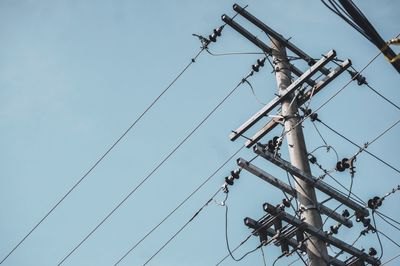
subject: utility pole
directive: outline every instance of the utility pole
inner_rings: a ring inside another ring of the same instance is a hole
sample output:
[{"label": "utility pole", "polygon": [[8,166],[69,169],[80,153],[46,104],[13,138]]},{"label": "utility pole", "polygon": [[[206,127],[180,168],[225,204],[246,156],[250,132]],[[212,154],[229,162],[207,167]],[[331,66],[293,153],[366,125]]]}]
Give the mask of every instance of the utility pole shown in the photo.
[{"label": "utility pole", "polygon": [[[332,50],[322,56],[319,60],[315,60],[277,32],[272,29],[239,5],[235,4],[233,8],[236,12],[267,34],[271,39],[272,43],[271,47],[258,38],[227,15],[221,16],[224,22],[264,52],[268,56],[272,56],[279,94],[275,97],[229,135],[230,140],[234,141],[242,137],[247,139],[245,146],[253,149],[254,153],[290,174],[294,177],[295,188],[243,158],[236,159],[238,166],[281,190],[294,198],[283,199],[281,203],[276,205],[265,203],[262,207],[267,214],[257,220],[247,217],[243,220],[245,225],[253,230],[253,235],[259,237],[262,245],[274,244],[281,247],[282,256],[291,256],[295,251],[307,252],[310,266],[332,265],[337,266],[363,266],[367,263],[376,266],[380,265],[380,260],[376,256],[376,250],[371,248],[369,253],[348,244],[333,235],[338,234],[338,230],[342,225],[351,228],[353,225],[349,211],[345,209],[340,213],[327,207],[324,202],[317,202],[315,188],[328,196],[328,200],[334,200],[354,211],[355,221],[361,222],[365,228],[362,232],[368,232],[374,229],[370,224],[369,213],[367,208],[354,201],[344,193],[334,189],[323,180],[325,175],[314,177],[311,173],[302,127],[303,118],[299,114],[299,108],[323,89],[333,80],[351,66],[351,61],[347,59],[336,64],[335,68],[324,67],[336,58],[336,52]],[[286,139],[288,146],[290,162],[282,158],[279,152],[280,145],[279,136],[275,136],[268,141],[262,139],[279,124],[284,125]],[[308,64],[309,69],[304,72],[289,62],[286,52],[286,48]],[[262,122],[279,104],[282,108],[251,137],[244,136],[245,132]],[[351,257],[343,261],[334,256],[329,256],[326,245],[332,245]],[[290,201],[295,198],[300,204],[295,214],[300,212],[301,220],[286,212],[285,208],[294,207]],[[324,231],[321,214],[339,222]],[[307,108],[302,111],[312,120],[316,119],[317,115]],[[291,72],[296,78],[292,83]],[[318,77],[313,78],[316,73],[320,73]]]},{"label": "utility pole", "polygon": [[[281,111],[284,118],[284,125],[290,158],[292,165],[309,174],[311,174],[303,132],[301,125],[298,125],[300,118],[298,114],[298,108],[294,93],[292,93],[281,103],[282,109]],[[297,193],[297,198],[302,208],[302,216],[307,223],[317,228],[322,228],[322,220],[317,208],[317,201],[314,187],[305,182],[294,175],[295,181],[295,186]],[[287,56],[285,46],[275,39],[271,38],[272,43],[271,45],[277,84],[280,95],[284,93],[286,89],[291,83],[291,76],[290,67]],[[307,246],[307,252],[310,266],[315,266],[328,265],[328,255],[326,246],[322,239],[310,236]]]}]

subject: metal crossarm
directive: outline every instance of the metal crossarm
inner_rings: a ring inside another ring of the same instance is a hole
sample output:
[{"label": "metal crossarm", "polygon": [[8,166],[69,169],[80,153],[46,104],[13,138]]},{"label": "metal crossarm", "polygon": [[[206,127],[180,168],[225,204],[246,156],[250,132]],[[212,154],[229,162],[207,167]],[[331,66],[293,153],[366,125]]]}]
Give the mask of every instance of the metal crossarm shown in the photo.
[{"label": "metal crossarm", "polygon": [[[264,227],[264,224],[261,223],[250,218],[246,218],[249,222],[249,223],[245,225],[252,229],[260,235],[260,239],[267,239],[267,237],[271,237],[271,241],[278,239],[278,232],[271,228]],[[301,242],[298,242],[303,240],[291,238],[287,238],[287,244],[291,246],[293,249],[302,251],[306,251],[305,246],[303,246]],[[331,256],[329,256],[329,258],[331,265],[338,266],[346,266],[346,263],[343,262]],[[263,234],[267,234],[264,237]]]},{"label": "metal crossarm", "polygon": [[271,152],[265,151],[261,145],[257,144],[254,148],[255,153],[266,159],[272,163],[287,171],[292,174],[306,182],[312,185],[316,188],[352,209],[357,212],[365,216],[369,216],[369,211],[364,207],[350,199],[346,196],[332,189],[329,185],[322,181],[306,173],[295,167],[288,162],[280,158],[276,157]]},{"label": "metal crossarm", "polygon": [[[279,179],[275,177],[263,170],[259,168],[247,161],[241,158],[240,157],[237,161],[238,166],[255,175],[286,193],[292,196],[296,197],[297,195],[296,190],[285,183]],[[349,228],[351,228],[353,225],[352,221],[344,217],[338,213],[328,207],[327,207],[322,204],[318,203],[317,206],[321,213],[326,215],[333,219]]]},{"label": "metal crossarm", "polygon": [[346,243],[341,240],[334,237],[324,232],[317,228],[308,224],[281,210],[268,203],[264,205],[264,210],[267,211],[270,215],[282,214],[281,219],[286,222],[292,225],[297,226],[302,226],[304,231],[323,240],[323,241],[336,247],[342,250],[347,253],[357,257],[373,265],[380,265],[380,261],[376,258],[369,255],[356,248],[353,246]]},{"label": "metal crossarm", "polygon": [[[231,18],[227,15],[222,15],[222,20],[234,29],[251,42],[258,47],[265,53],[269,55],[271,55],[272,51],[272,49],[267,45],[256,37],[256,36],[252,34],[237,23]],[[296,67],[294,65],[290,64],[290,69],[292,73],[299,77],[303,74],[301,70],[300,70]],[[315,86],[315,82],[311,79],[309,79],[305,82],[311,86]]]},{"label": "metal crossarm", "polygon": [[[234,4],[232,8],[242,16],[259,28],[267,34],[269,35],[283,44],[290,50],[295,54],[305,60],[309,65],[313,65],[315,61],[314,59],[313,59],[303,51],[299,48],[286,39],[280,34],[275,31],[269,27],[264,23],[251,14],[246,10],[237,4]],[[329,70],[325,68],[322,68],[318,70],[320,71],[320,72],[326,75],[329,73]]]},{"label": "metal crossarm", "polygon": [[[320,81],[313,87],[306,91],[302,97],[298,101],[299,106],[303,104],[319,92],[325,87],[333,80],[351,66],[351,61],[347,59],[336,68],[328,74],[325,78]],[[273,118],[260,130],[245,143],[245,146],[248,148],[252,146],[258,142],[262,138],[278,125],[284,118]]]},{"label": "metal crossarm", "polygon": [[309,78],[315,74],[319,69],[325,65],[330,61],[336,56],[336,52],[333,50],[331,50],[300,77],[289,86],[284,92],[284,93],[274,98],[271,102],[266,105],[243,124],[230,135],[230,139],[233,141],[237,139],[241,135],[277,106],[297,89]]}]

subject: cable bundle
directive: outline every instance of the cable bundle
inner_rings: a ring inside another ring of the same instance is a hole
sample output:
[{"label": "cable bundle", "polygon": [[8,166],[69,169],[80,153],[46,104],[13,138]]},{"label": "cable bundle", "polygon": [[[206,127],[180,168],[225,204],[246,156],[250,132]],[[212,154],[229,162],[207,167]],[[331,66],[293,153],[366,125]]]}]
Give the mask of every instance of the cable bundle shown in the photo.
[{"label": "cable bundle", "polygon": [[378,48],[384,54],[387,59],[400,74],[400,53],[398,56],[389,46],[392,42],[385,42],[369,21],[366,17],[356,5],[350,0],[328,0],[329,4],[324,0],[321,0],[324,5],[341,18],[361,34]]}]

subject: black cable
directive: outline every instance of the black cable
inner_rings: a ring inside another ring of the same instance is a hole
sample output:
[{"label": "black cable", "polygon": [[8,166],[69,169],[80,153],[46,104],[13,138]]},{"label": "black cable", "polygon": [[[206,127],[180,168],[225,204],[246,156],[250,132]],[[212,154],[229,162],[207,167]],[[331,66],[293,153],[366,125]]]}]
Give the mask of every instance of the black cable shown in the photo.
[{"label": "black cable", "polygon": [[274,261],[272,265],[273,266],[275,266],[276,262],[283,257],[284,257],[285,254],[282,254],[278,256]]},{"label": "black cable", "polygon": [[206,52],[213,56],[221,56],[238,55],[256,55],[265,54],[262,52],[231,52],[219,53],[215,53],[211,52],[207,47]]},{"label": "black cable", "polygon": [[205,204],[188,220],[172,237],[168,239],[168,241],[163,244],[147,261],[143,264],[143,266],[146,265],[170,243],[181,231],[185,229],[188,224],[193,221],[195,217],[197,217],[200,212],[208,205],[221,190],[221,188],[219,188]]},{"label": "black cable", "polygon": [[400,244],[395,241],[387,235],[380,230],[377,230],[375,227],[375,229],[378,231],[379,231],[379,233],[389,240],[391,242],[398,247],[400,247]]},{"label": "black cable", "polygon": [[246,84],[248,84],[251,90],[253,95],[256,100],[260,105],[264,105],[265,106],[266,104],[260,100],[257,96],[253,87],[250,82],[246,80]]},{"label": "black cable", "polygon": [[396,104],[394,103],[386,97],[380,93],[372,87],[367,83],[366,82],[366,86],[375,93],[390,104],[399,110],[400,110],[400,107]]},{"label": "black cable", "polygon": [[257,249],[262,248],[262,244],[261,244],[254,249],[247,252],[239,258],[235,258],[233,255],[233,253],[230,248],[228,236],[228,206],[226,202],[226,201],[228,198],[228,192],[226,195],[225,202],[224,207],[225,205],[225,237],[227,249],[229,253],[229,255],[234,261],[238,262],[242,260],[248,255],[256,251]]},{"label": "black cable", "polygon": [[391,226],[399,231],[400,231],[400,227],[399,227],[388,221],[388,219],[386,219],[383,215],[382,216],[380,212],[376,211],[377,215],[384,221],[388,224],[391,225]]},{"label": "black cable", "polygon": [[145,235],[128,250],[114,265],[115,266],[117,265],[128,255],[143,241],[150,235],[170,217],[195,194],[221,170],[224,166],[244,148],[244,146],[242,146],[235,152],[223,163],[209,176],[190,194],[176,207],[166,216],[155,226]]},{"label": "black cable", "polygon": [[375,215],[374,211],[372,211],[373,225],[376,230],[375,234],[376,234],[380,247],[381,251],[381,254],[378,260],[382,260],[380,259],[382,258],[384,253],[383,247],[380,237],[379,233],[380,234],[377,228],[375,219]]},{"label": "black cable", "polygon": [[266,266],[267,266],[264,252],[263,248],[262,247],[260,248],[261,252],[263,261],[263,265]]},{"label": "black cable", "polygon": [[296,250],[296,252],[300,259],[302,260],[303,264],[307,266],[308,265],[304,259],[302,257],[300,253]]},{"label": "black cable", "polygon": [[399,256],[400,258],[400,254],[397,254],[397,255],[393,257],[384,263],[380,265],[382,266],[386,265],[390,262],[398,258]]},{"label": "black cable", "polygon": [[[400,170],[399,170],[385,161],[380,158],[374,154],[365,149],[365,147],[362,147],[357,144],[351,140],[329,126],[325,123],[321,121],[318,121],[333,132],[347,141],[353,145],[357,147],[361,150],[365,152],[376,159],[392,169],[398,173],[400,173]],[[400,122],[400,120],[397,122],[396,123]],[[376,138],[373,140],[376,141]],[[379,135],[382,136],[382,135],[383,134]]]},{"label": "black cable", "polygon": [[[214,112],[234,93],[239,86],[243,84],[243,79],[206,115],[188,135],[164,158],[158,165],[129,192],[101,221],[97,226],[93,229],[65,256],[58,264],[59,266],[80,247],[104,222],[118,209],[135,193],[137,189],[138,189],[158,170],[177,150],[195,133]],[[247,75],[246,79],[251,75]]]},{"label": "black cable", "polygon": [[[351,80],[350,80],[343,86],[331,96],[323,103],[317,108],[314,111],[314,113],[318,111],[324,107],[326,105],[340,93],[353,81],[356,80],[357,77],[360,76],[363,71],[377,59],[381,52],[379,52],[358,72],[353,76]],[[298,126],[302,124],[305,120],[311,116],[311,114],[304,116],[301,120],[285,132],[285,135],[292,131],[294,129]]]},{"label": "black cable", "polygon": [[329,146],[319,130],[316,125],[314,121],[312,121],[312,123],[316,131],[326,146]]},{"label": "black cable", "polygon": [[204,51],[203,47],[191,60],[185,67],[173,80],[153,101],[140,115],[128,128],[106,151],[74,185],[66,192],[40,220],[13,248],[0,262],[1,265],[22,243],[38,228],[57,207],[69,196],[71,192],[75,190],[79,185],[103,160],[129,132],[142,118],[158,101],[170,88],[183,74],[196,60],[200,54]]}]

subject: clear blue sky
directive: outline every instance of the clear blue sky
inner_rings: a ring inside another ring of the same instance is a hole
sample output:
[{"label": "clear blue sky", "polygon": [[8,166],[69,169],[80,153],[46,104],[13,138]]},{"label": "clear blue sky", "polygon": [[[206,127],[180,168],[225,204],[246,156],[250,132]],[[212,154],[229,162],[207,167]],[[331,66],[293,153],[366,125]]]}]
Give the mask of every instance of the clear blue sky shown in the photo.
[{"label": "clear blue sky", "polygon": [[[232,1],[57,1],[5,0],[0,2],[0,132],[1,161],[0,194],[0,258],[4,257],[137,117],[189,61],[199,48],[199,42],[191,33],[206,35],[222,23],[220,17],[224,13],[233,16]],[[145,177],[243,77],[258,57],[254,55],[214,57],[204,53],[197,61],[117,147],[8,259],[3,265],[56,265],[139,181]],[[166,163],[83,245],[63,265],[112,265],[139,239],[168,213],[243,143],[243,138],[233,143],[228,140],[229,132],[237,127],[261,107],[247,86],[242,87],[216,112],[170,160]],[[238,1],[242,5],[250,4],[247,9],[315,58],[334,48],[341,59],[350,58],[355,68],[360,70],[377,52],[376,48],[323,6],[320,1]],[[360,87],[353,83],[318,113],[320,118],[359,144],[369,141],[399,118],[399,112],[364,86]],[[224,229],[224,208],[211,203],[183,232],[152,261],[151,265],[215,265],[226,253]],[[230,192],[229,234],[231,245],[235,246],[251,232],[243,224],[243,217],[259,218],[263,215],[262,202],[278,203],[283,197],[281,192],[248,173],[244,173]],[[128,256],[120,265],[141,265],[182,225],[186,222],[222,183],[224,176],[236,167],[234,159],[169,220]],[[363,153],[357,158],[354,190],[363,200],[382,195],[399,184],[399,174]],[[386,40],[399,34],[398,1],[355,1]],[[400,76],[381,55],[364,73],[371,85],[394,102],[400,104],[399,84]],[[396,126],[368,149],[400,169],[398,157],[400,126]],[[218,42],[209,47],[214,52],[259,51],[228,26]],[[267,102],[273,98],[276,91],[274,76],[268,66],[250,80],[258,97]],[[338,152],[340,157],[350,157],[358,150],[321,126],[321,133]],[[312,101],[311,108],[316,108],[349,80],[349,74],[343,74]],[[384,202],[381,211],[400,220],[398,205],[400,194],[395,194]],[[309,150],[323,144],[310,121],[303,123]],[[257,251],[239,264],[228,259],[224,265],[262,265],[261,253]],[[357,223],[352,230],[342,230],[338,237],[351,243],[363,228]],[[332,168],[336,162],[335,155],[320,150],[317,155],[326,168]],[[283,179],[286,175],[270,163],[257,159],[254,163]],[[379,247],[375,236],[369,235],[356,242],[359,248]],[[400,249],[384,239],[384,261],[398,253]],[[279,254],[280,248],[269,246],[264,249],[269,266]],[[378,218],[378,227],[398,241],[400,234]],[[236,253],[242,254],[258,245],[258,239],[253,238]],[[266,41],[265,35],[238,17],[239,22]],[[335,177],[345,185],[349,185],[349,173],[335,173]],[[239,155],[249,160],[253,156],[252,151],[244,151]],[[286,265],[297,257],[281,259],[278,265]],[[279,133],[281,129],[276,129],[266,140]],[[285,143],[282,156],[287,159]]]}]

